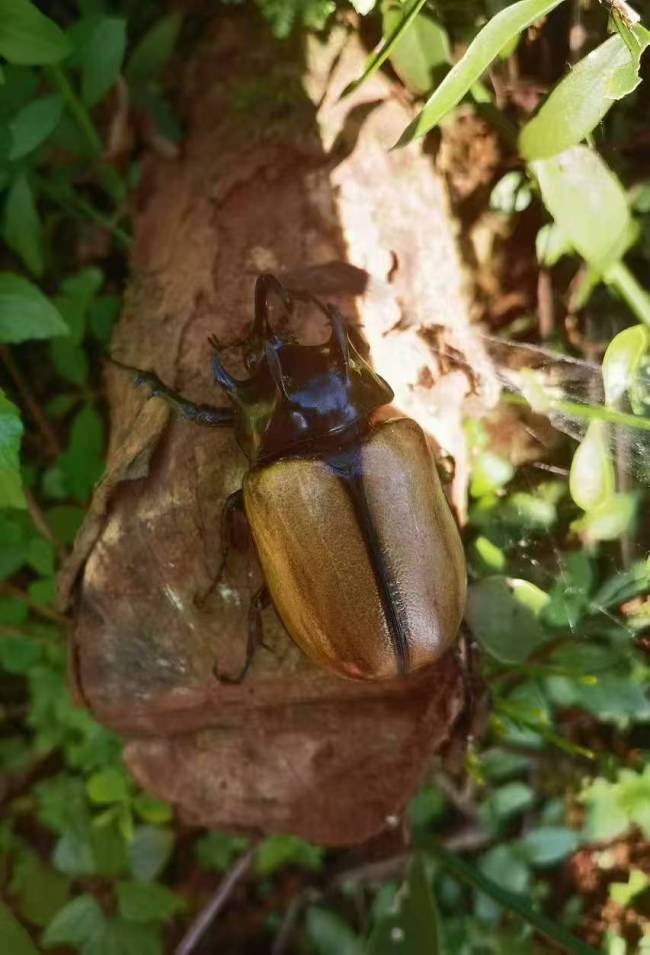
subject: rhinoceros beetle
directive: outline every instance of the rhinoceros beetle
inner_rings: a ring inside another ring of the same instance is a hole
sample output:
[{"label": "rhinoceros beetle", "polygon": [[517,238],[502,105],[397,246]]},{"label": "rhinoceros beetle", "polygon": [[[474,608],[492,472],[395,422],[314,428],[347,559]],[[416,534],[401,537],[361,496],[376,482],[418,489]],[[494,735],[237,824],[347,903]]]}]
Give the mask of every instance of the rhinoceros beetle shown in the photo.
[{"label": "rhinoceros beetle", "polygon": [[[292,640],[316,663],[342,676],[359,680],[380,680],[404,676],[436,661],[457,637],[465,603],[466,573],[461,539],[440,483],[433,455],[420,425],[389,407],[394,392],[369,365],[359,336],[335,307],[309,295],[289,292],[274,276],[262,273],[256,281],[254,325],[244,347],[249,378],[240,381],[223,368],[214,338],[213,377],[229,397],[230,407],[198,406],[165,386],[155,374],[125,366],[150,393],[167,401],[183,418],[208,427],[231,427],[250,464],[241,489],[226,501],[224,530],[236,506],[243,504],[266,583],[252,600],[246,668],[261,637],[260,611],[271,599]],[[271,329],[268,296],[275,295],[290,314],[296,297],[309,299],[323,312],[332,328],[329,340],[319,345],[304,345]]]}]

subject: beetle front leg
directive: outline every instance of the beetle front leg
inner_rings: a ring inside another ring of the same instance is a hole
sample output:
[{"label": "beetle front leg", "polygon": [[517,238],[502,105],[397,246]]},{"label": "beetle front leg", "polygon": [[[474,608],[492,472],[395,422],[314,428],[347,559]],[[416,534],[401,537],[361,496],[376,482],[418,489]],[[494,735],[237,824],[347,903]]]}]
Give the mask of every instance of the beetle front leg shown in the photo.
[{"label": "beetle front leg", "polygon": [[270,649],[263,642],[263,630],[262,611],[271,604],[270,592],[265,584],[254,595],[249,606],[248,621],[248,631],[245,660],[242,669],[235,678],[218,672],[215,667],[215,674],[221,683],[239,685],[244,679],[252,663],[256,650],[260,646]]},{"label": "beetle front leg", "polygon": [[155,372],[142,370],[122,363],[110,357],[111,363],[133,375],[136,386],[144,385],[150,390],[146,398],[160,397],[175,410],[179,416],[196,424],[208,427],[229,427],[233,425],[234,416],[232,408],[221,408],[206,404],[197,404],[184,397],[164,384]]}]

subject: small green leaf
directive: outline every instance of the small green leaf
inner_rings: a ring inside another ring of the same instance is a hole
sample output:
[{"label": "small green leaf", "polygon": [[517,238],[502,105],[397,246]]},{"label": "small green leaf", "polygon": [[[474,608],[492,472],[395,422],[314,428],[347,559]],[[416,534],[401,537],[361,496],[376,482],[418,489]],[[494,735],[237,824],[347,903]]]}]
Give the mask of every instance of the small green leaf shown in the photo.
[{"label": "small green leaf", "polygon": [[366,955],[363,943],[350,926],[341,916],[322,908],[315,906],[311,906],[307,909],[306,918],[306,928],[307,934],[317,955]]},{"label": "small green leaf", "polygon": [[183,15],[177,11],[162,17],[148,30],[136,46],[129,59],[126,69],[126,78],[130,84],[142,84],[156,78],[161,72],[173,52],[182,23]]},{"label": "small green leaf", "polygon": [[11,144],[9,154],[11,161],[21,158],[34,150],[49,137],[60,121],[63,110],[64,102],[63,98],[59,93],[37,98],[22,108],[9,123],[9,129],[11,136]]},{"label": "small green leaf", "polygon": [[421,858],[417,855],[411,865],[407,881],[397,893],[394,902],[393,911],[378,922],[371,935],[367,950],[368,955],[393,955],[397,952],[407,955],[443,955],[442,927],[437,905]]},{"label": "small green leaf", "polygon": [[503,9],[489,20],[476,36],[460,60],[452,69],[433,93],[415,120],[405,129],[396,145],[402,147],[414,139],[422,136],[439,123],[444,116],[457,105],[508,43],[531,24],[545,16],[563,0],[520,0]]},{"label": "small green leaf", "polygon": [[80,346],[67,338],[63,339],[55,339],[50,346],[52,362],[58,374],[66,381],[81,387],[87,383],[89,376],[89,365],[85,350]]},{"label": "small green leaf", "polygon": [[376,72],[391,54],[398,42],[402,38],[422,9],[427,0],[411,0],[404,5],[402,15],[390,34],[384,38],[379,48],[369,58],[363,73],[359,78],[348,85],[341,95],[345,96],[357,89],[363,82]]},{"label": "small green leaf", "polygon": [[583,510],[588,511],[605,502],[613,494],[615,485],[615,473],[606,438],[606,423],[595,419],[589,425],[584,438],[574,453],[570,471],[569,486],[572,499]]},{"label": "small green leaf", "polygon": [[185,901],[162,884],[146,882],[117,882],[117,890],[118,902],[120,915],[128,921],[139,922],[167,921],[185,908]]},{"label": "small green leaf", "polygon": [[641,869],[633,868],[629,873],[627,882],[614,882],[609,885],[609,897],[618,905],[627,908],[637,895],[644,893],[650,885],[650,879]]},{"label": "small green leaf", "polygon": [[619,403],[626,393],[634,389],[642,362],[650,346],[650,331],[642,325],[638,325],[625,329],[616,335],[609,344],[602,361],[602,372],[605,391],[605,400],[608,405],[615,406]]},{"label": "small green leaf", "polygon": [[159,824],[169,822],[172,818],[173,813],[171,807],[166,803],[146,793],[140,793],[133,801],[133,808],[140,818],[146,822]]},{"label": "small green leaf", "polygon": [[68,944],[77,946],[81,946],[103,930],[105,923],[105,917],[96,899],[91,894],[83,894],[76,897],[59,911],[47,928],[42,938],[42,944],[46,947],[51,947]]},{"label": "small green leaf", "polygon": [[74,418],[71,427],[68,447],[58,461],[65,476],[67,488],[75,499],[82,502],[88,499],[96,482],[103,472],[103,426],[101,418],[95,409],[89,405],[84,405]]},{"label": "small green leaf", "polygon": [[99,102],[115,83],[121,68],[126,46],[126,20],[112,17],[99,17],[82,51],[82,65],[81,86],[82,98],[86,105],[92,106]]},{"label": "small green leaf", "polygon": [[314,871],[318,871],[322,864],[323,849],[293,835],[274,835],[266,838],[257,848],[255,862],[255,867],[258,874],[266,876],[287,865],[294,865]]},{"label": "small green leaf", "polygon": [[580,842],[578,833],[571,829],[561,826],[541,826],[535,829],[529,830],[519,843],[524,857],[531,865],[541,867],[556,865],[576,850]]},{"label": "small green leaf", "polygon": [[486,537],[482,536],[478,536],[473,543],[472,548],[480,564],[480,569],[487,571],[493,574],[504,570],[506,565],[506,557],[504,551]]},{"label": "small green leaf", "polygon": [[0,342],[17,343],[30,339],[43,339],[68,334],[67,327],[57,310],[36,286],[21,276],[3,271],[0,275]]},{"label": "small green leaf", "polygon": [[496,830],[499,826],[528,809],[534,802],[534,793],[530,787],[519,781],[512,781],[493,789],[488,797],[480,807],[480,815],[490,829]]},{"label": "small green leaf", "polygon": [[71,505],[56,505],[48,509],[46,516],[49,525],[53,533],[57,540],[64,544],[72,544],[77,532],[83,522],[85,512],[82,508]]},{"label": "small green leaf", "polygon": [[8,192],[5,204],[2,235],[6,243],[21,259],[30,271],[39,278],[42,274],[44,267],[42,243],[42,228],[31,187],[25,175],[21,173],[14,180]]},{"label": "small green leaf", "polygon": [[524,211],[529,206],[532,199],[532,193],[527,179],[521,171],[513,170],[504,175],[493,188],[490,197],[490,209],[508,214]]},{"label": "small green leaf", "polygon": [[[436,73],[452,61],[449,39],[445,30],[432,16],[421,12],[393,47],[390,56],[391,65],[404,84],[414,93],[420,95],[426,93],[434,85]],[[383,15],[383,35],[388,38],[399,25],[405,8],[399,0],[386,0],[382,7]]]},{"label": "small green leaf", "polygon": [[[554,157],[535,161],[530,165],[539,183],[544,204],[569,242],[591,267],[602,273],[618,259],[627,246],[631,219],[626,196],[620,182],[596,152],[584,146],[575,146]],[[607,223],[607,229],[602,228],[603,221]]]},{"label": "small green leaf", "polygon": [[134,878],[143,881],[151,881],[159,876],[169,861],[174,845],[174,834],[170,829],[151,826],[141,826],[135,828],[133,836],[127,847],[130,871]]},{"label": "small green leaf", "polygon": [[529,581],[492,575],[472,584],[469,589],[467,608],[467,620],[472,631],[483,647],[495,658],[506,663],[522,663],[547,637],[538,619],[549,599],[548,595]]},{"label": "small green leaf", "polygon": [[606,541],[617,540],[624,534],[628,532],[636,514],[637,498],[635,494],[631,493],[626,494],[620,493],[610,495],[607,499],[595,505],[578,521],[574,522],[571,528],[579,532],[589,541]]},{"label": "small green leaf", "polygon": [[115,917],[106,921],[101,932],[91,939],[87,941],[82,950],[81,955],[163,955],[163,951],[159,927],[151,924],[147,925],[126,921],[121,918]]},{"label": "small green leaf", "polygon": [[41,65],[59,63],[70,51],[69,43],[61,30],[52,20],[45,16],[28,0],[2,0],[0,7],[0,54],[11,63],[23,65]]},{"label": "small green leaf", "polygon": [[650,42],[650,32],[637,24],[632,30],[638,42],[635,52],[631,53],[621,36],[617,34],[611,37],[581,60],[553,90],[538,112],[523,128],[519,137],[519,151],[528,161],[548,158],[582,141],[596,128],[615,101],[632,92],[640,82],[639,71],[641,55]]},{"label": "small green leaf", "polygon": [[549,268],[556,264],[565,255],[573,252],[572,246],[562,231],[556,223],[547,223],[538,230],[535,243],[537,259],[540,265]]},{"label": "small green leaf", "polygon": [[514,469],[511,463],[505,458],[493,452],[486,450],[477,455],[472,464],[472,477],[470,491],[472,497],[478,498],[498,490],[511,480],[514,474]]},{"label": "small green leaf", "polygon": [[62,834],[57,841],[52,854],[52,862],[58,871],[73,878],[77,878],[97,873],[91,842],[84,834],[72,830],[68,830]]},{"label": "small green leaf", "polygon": [[19,453],[23,428],[19,412],[15,405],[5,397],[4,392],[0,388],[0,508],[25,508],[26,504],[23,492],[19,464]]},{"label": "small green leaf", "polygon": [[7,955],[38,955],[38,950],[32,941],[27,931],[15,917],[5,903],[0,900],[0,950]]},{"label": "small green leaf", "polygon": [[20,914],[28,921],[39,926],[45,926],[67,902],[69,893],[69,881],[45,863],[32,851],[20,852],[14,864],[10,889],[13,895],[18,897]]},{"label": "small green leaf", "polygon": [[123,773],[110,767],[93,774],[86,783],[86,790],[92,802],[100,804],[119,802],[127,798],[129,794],[129,786]]},{"label": "small green leaf", "polygon": [[216,830],[207,833],[198,840],[195,847],[196,857],[199,865],[205,869],[221,872],[225,872],[239,855],[247,849],[249,842],[245,837],[232,836]]}]

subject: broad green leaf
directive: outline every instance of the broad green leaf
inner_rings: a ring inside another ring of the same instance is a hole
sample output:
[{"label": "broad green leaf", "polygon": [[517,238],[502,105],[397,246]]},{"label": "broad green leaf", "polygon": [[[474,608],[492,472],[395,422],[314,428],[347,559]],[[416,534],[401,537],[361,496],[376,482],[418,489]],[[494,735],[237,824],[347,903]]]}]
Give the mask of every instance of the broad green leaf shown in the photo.
[{"label": "broad green leaf", "polygon": [[469,589],[467,608],[467,620],[472,631],[481,645],[495,658],[506,663],[521,663],[547,638],[539,621],[540,614],[549,599],[548,595],[528,581],[492,575],[472,584]]},{"label": "broad green leaf", "polygon": [[153,25],[145,34],[136,46],[128,61],[126,68],[126,78],[130,84],[141,84],[153,79],[158,76],[173,53],[183,18],[181,12],[177,11],[164,16]]},{"label": "broad green leaf", "polygon": [[174,835],[171,829],[151,826],[141,826],[135,828],[133,836],[127,847],[127,851],[130,871],[134,878],[143,881],[150,881],[160,875],[170,858],[174,844]]},{"label": "broad green leaf", "polygon": [[50,19],[42,14],[35,5],[27,0],[3,0],[0,4],[0,54],[11,63],[23,65],[41,65],[57,63],[65,57],[70,51],[69,43],[60,28]]},{"label": "broad green leaf", "polygon": [[167,921],[185,908],[185,901],[164,885],[158,883],[138,882],[122,882],[117,883],[117,895],[120,915],[126,920],[134,922],[142,922]]},{"label": "broad green leaf", "polygon": [[81,955],[163,955],[163,949],[158,926],[139,924],[115,917],[105,921],[101,930],[93,937],[87,940],[81,951]]},{"label": "broad green leaf", "polygon": [[367,955],[362,941],[343,918],[335,913],[316,906],[311,906],[307,909],[306,918],[306,931],[314,951],[318,955]]},{"label": "broad green leaf", "polygon": [[581,533],[587,541],[607,541],[618,540],[625,533],[629,531],[636,513],[637,503],[637,496],[631,493],[620,493],[611,495],[603,501],[589,509],[583,517],[572,525],[572,529]]},{"label": "broad green leaf", "polygon": [[225,873],[239,855],[247,848],[249,843],[245,837],[232,836],[216,830],[207,833],[198,839],[195,848],[197,862],[202,868]]},{"label": "broad green leaf", "polygon": [[575,851],[580,841],[578,832],[563,826],[541,826],[534,829],[529,830],[521,840],[519,845],[525,858],[531,865],[541,867],[555,865]]},{"label": "broad green leaf", "polygon": [[38,950],[32,941],[27,931],[15,917],[5,903],[0,900],[0,950],[7,955],[38,955]]},{"label": "broad green leaf", "polygon": [[[98,413],[91,405],[84,405],[72,421],[68,447],[59,460],[70,494],[78,501],[83,502],[89,497],[96,482],[101,475],[104,467],[103,456],[103,423]],[[104,770],[117,786],[119,775],[116,770]],[[99,794],[99,781],[92,793]],[[98,798],[94,801],[112,801]],[[123,779],[121,786],[126,785]],[[95,800],[95,794],[90,796]]]},{"label": "broad green leaf", "polygon": [[0,388],[0,508],[25,508],[26,504],[22,488],[22,483],[19,465],[19,453],[23,427],[18,409],[5,395]]},{"label": "broad green leaf", "polygon": [[41,339],[68,334],[67,327],[57,310],[38,288],[26,279],[13,273],[3,272],[0,276],[0,342],[9,343],[17,343],[30,339]]},{"label": "broad green leaf", "polygon": [[630,215],[626,195],[619,181],[596,152],[584,146],[575,146],[552,158],[534,161],[531,166],[539,182],[544,204],[567,239],[588,264],[602,273],[619,258],[626,246],[630,225]]},{"label": "broad green leaf", "polygon": [[8,158],[14,160],[21,158],[34,150],[53,132],[60,120],[65,102],[59,93],[46,96],[40,97],[30,102],[19,111],[9,123],[9,129],[11,136],[11,144]]},{"label": "broad green leaf", "polygon": [[31,187],[25,175],[20,173],[14,180],[7,195],[2,228],[2,236],[9,247],[16,253],[31,272],[38,278],[42,275],[44,267],[42,243],[42,230],[40,218],[36,208]]},{"label": "broad green leaf", "polygon": [[126,20],[112,17],[101,17],[94,27],[89,38],[82,51],[81,91],[83,100],[89,107],[99,102],[115,83],[121,68],[126,46]]},{"label": "broad green leaf", "polygon": [[[478,866],[480,873],[497,884],[500,888],[522,896],[529,890],[531,879],[531,872],[527,863],[520,856],[516,847],[510,844],[502,843],[489,850],[479,859]],[[492,899],[477,892],[475,910],[478,916],[486,921],[492,920],[498,915],[499,909]]]},{"label": "broad green leaf", "polygon": [[521,0],[508,6],[492,17],[476,36],[464,54],[433,93],[416,119],[405,129],[395,146],[403,146],[432,129],[463,97],[480,78],[485,71],[508,43],[531,24],[545,16],[563,0]]},{"label": "broad green leaf", "polygon": [[650,559],[637,561],[628,570],[619,572],[604,582],[600,588],[593,597],[593,604],[595,608],[602,607],[608,609],[616,606],[638,595],[650,590]]},{"label": "broad green leaf", "polygon": [[[422,12],[416,18],[408,30],[404,31],[401,37],[393,47],[390,56],[391,65],[406,87],[416,94],[424,94],[434,85],[437,71],[451,62],[451,53],[449,39],[443,26],[432,17]],[[397,0],[386,0],[382,7],[383,17],[383,37],[389,37],[398,26],[404,12],[404,5]]]},{"label": "broad green leaf", "polygon": [[73,878],[96,874],[96,867],[90,840],[86,835],[71,829],[62,834],[56,843],[52,855],[52,862],[58,871]]},{"label": "broad green leaf", "polygon": [[89,365],[87,356],[83,347],[66,338],[64,339],[57,339],[51,342],[50,349],[52,362],[59,375],[67,381],[82,388],[88,381],[89,375]]},{"label": "broad green leaf", "polygon": [[528,161],[550,157],[584,140],[598,125],[615,101],[632,92],[640,82],[639,71],[641,55],[650,42],[650,32],[638,25],[631,28],[638,42],[635,52],[631,53],[620,34],[611,37],[581,60],[553,90],[538,112],[523,128],[519,137],[519,152]]},{"label": "broad green leaf", "polygon": [[59,911],[47,928],[42,938],[42,944],[46,947],[51,947],[68,944],[80,946],[103,930],[105,922],[105,917],[96,899],[91,894],[83,894],[76,897]]},{"label": "broad green leaf", "polygon": [[583,510],[588,511],[610,498],[615,488],[615,475],[614,466],[610,456],[607,440],[607,426],[603,421],[595,420],[589,423],[585,436],[574,453],[569,476],[569,486],[572,499]]},{"label": "broad green leaf", "polygon": [[602,363],[602,371],[605,393],[605,400],[608,405],[615,406],[624,396],[628,392],[634,388],[641,364],[650,346],[650,331],[642,325],[637,325],[623,330],[614,337],[607,348]]},{"label": "broad green leaf", "polygon": [[515,780],[493,789],[480,808],[480,816],[491,830],[495,830],[504,823],[528,809],[534,802],[534,794],[530,786]]},{"label": "broad green leaf", "polygon": [[426,0],[411,0],[404,5],[402,15],[389,36],[385,37],[379,47],[369,58],[363,73],[359,78],[348,85],[341,95],[344,96],[352,92],[379,69],[384,62],[389,58],[397,43],[404,35],[424,6]]},{"label": "broad green leaf", "polygon": [[45,926],[66,903],[69,895],[69,881],[41,860],[34,851],[22,851],[14,863],[10,888],[13,895],[17,897],[21,916],[30,922],[39,926]]},{"label": "broad green leaf", "polygon": [[406,884],[397,892],[392,912],[379,921],[371,935],[367,950],[367,955],[392,955],[397,952],[407,955],[443,955],[444,950],[443,946],[440,914],[421,858],[417,855],[411,864]]}]

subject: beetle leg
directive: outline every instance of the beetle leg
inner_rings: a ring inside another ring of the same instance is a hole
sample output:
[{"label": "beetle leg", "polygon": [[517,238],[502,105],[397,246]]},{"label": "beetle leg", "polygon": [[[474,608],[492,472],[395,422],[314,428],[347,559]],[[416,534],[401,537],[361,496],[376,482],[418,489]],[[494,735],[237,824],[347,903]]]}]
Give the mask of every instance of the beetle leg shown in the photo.
[{"label": "beetle leg", "polygon": [[180,417],[200,425],[211,427],[229,427],[233,425],[234,417],[232,408],[221,408],[206,404],[197,404],[187,399],[164,384],[155,372],[142,370],[122,363],[112,358],[108,358],[113,364],[133,375],[136,386],[144,385],[150,390],[147,398],[160,397],[175,410]]},{"label": "beetle leg", "polygon": [[270,649],[263,641],[263,629],[262,612],[271,602],[270,595],[267,586],[263,585],[254,595],[249,606],[248,621],[248,632],[245,661],[239,674],[235,677],[230,677],[215,670],[216,675],[220,682],[228,684],[239,684],[243,681],[252,663],[256,651],[259,646]]},{"label": "beetle leg", "polygon": [[194,601],[197,607],[202,608],[210,595],[223,576],[228,560],[232,544],[234,518],[236,513],[243,510],[243,492],[241,488],[228,496],[224,504],[221,516],[221,539],[222,552],[217,570],[207,590],[201,595],[196,595]]}]

